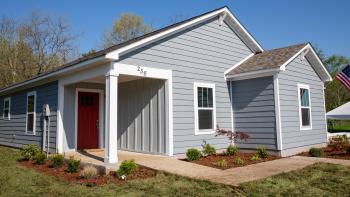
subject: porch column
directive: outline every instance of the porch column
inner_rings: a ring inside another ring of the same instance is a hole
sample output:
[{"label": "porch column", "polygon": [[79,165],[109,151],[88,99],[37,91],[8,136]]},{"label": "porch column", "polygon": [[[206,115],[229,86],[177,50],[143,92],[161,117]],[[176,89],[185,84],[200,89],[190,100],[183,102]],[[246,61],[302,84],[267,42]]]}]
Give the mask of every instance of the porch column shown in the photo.
[{"label": "porch column", "polygon": [[117,111],[118,103],[118,75],[115,70],[114,67],[114,63],[111,64],[111,69],[106,75],[106,85],[105,83],[106,89],[106,100],[105,105],[106,103],[106,108],[105,113],[106,111],[105,120],[105,155],[104,162],[107,163],[117,163],[118,161],[117,150],[117,131],[118,109]]}]

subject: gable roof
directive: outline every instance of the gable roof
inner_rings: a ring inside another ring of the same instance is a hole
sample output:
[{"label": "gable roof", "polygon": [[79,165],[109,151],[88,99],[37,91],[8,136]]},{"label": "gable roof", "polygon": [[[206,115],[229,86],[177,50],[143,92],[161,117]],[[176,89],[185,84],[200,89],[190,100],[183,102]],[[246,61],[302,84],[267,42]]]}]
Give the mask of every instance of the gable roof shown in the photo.
[{"label": "gable roof", "polygon": [[330,75],[320,59],[314,50],[310,43],[303,43],[280,48],[274,49],[255,54],[252,55],[230,68],[224,75],[228,78],[232,78],[244,76],[253,75],[257,73],[263,73],[265,72],[271,74],[281,71],[285,70],[285,66],[295,59],[299,55],[302,53],[306,57],[307,57],[311,64],[319,75],[323,81],[331,81],[332,79]]},{"label": "gable roof", "polygon": [[70,71],[75,69],[75,67],[80,67],[90,63],[88,62],[105,61],[114,61],[118,60],[120,55],[129,52],[138,48],[157,41],[166,37],[174,34],[179,32],[216,17],[220,20],[225,21],[245,44],[255,53],[261,52],[265,50],[261,46],[232,13],[227,6],[222,7],[185,20],[146,34],[144,35],[127,41],[110,47],[96,52],[86,56],[77,59],[48,72],[37,76],[33,78],[11,85],[4,88],[0,89],[0,94],[26,84],[31,83],[66,72]]}]

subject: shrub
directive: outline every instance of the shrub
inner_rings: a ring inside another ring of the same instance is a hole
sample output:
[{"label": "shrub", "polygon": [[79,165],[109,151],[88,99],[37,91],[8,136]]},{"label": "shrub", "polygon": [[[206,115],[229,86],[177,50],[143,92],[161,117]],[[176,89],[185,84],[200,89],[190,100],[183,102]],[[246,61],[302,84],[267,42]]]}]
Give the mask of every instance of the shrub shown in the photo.
[{"label": "shrub", "polygon": [[309,154],[314,157],[321,157],[325,154],[324,153],[323,149],[319,148],[312,148],[309,150]]},{"label": "shrub", "polygon": [[202,145],[203,151],[202,151],[204,155],[208,155],[207,156],[216,154],[216,149],[212,146],[204,141],[204,145]]},{"label": "shrub", "polygon": [[39,153],[38,153],[34,156],[34,160],[36,163],[37,164],[42,165],[46,162],[47,158],[47,157],[46,153],[42,152]]},{"label": "shrub", "polygon": [[257,150],[257,155],[262,159],[264,159],[268,158],[269,154],[269,153],[265,147],[259,147]]},{"label": "shrub", "polygon": [[222,160],[217,161],[216,165],[221,168],[226,168],[227,166],[227,161],[224,159],[220,159]]},{"label": "shrub", "polygon": [[234,155],[238,153],[239,149],[237,146],[231,144],[227,147],[226,151],[226,155]]},{"label": "shrub", "polygon": [[192,149],[188,149],[186,153],[187,160],[189,161],[198,160],[201,156],[201,155],[200,151],[194,148],[190,148]]},{"label": "shrub", "polygon": [[76,160],[72,157],[70,157],[69,161],[68,159],[68,164],[67,171],[71,173],[78,172],[80,167],[80,160]]},{"label": "shrub", "polygon": [[129,175],[135,172],[138,168],[138,166],[134,160],[127,160],[123,161],[119,167],[119,170],[117,172],[119,176],[125,175]]},{"label": "shrub", "polygon": [[346,150],[347,145],[348,147],[349,141],[349,137],[348,139],[347,135],[337,135],[335,136],[330,138],[329,140],[328,147],[332,148],[335,151],[342,151]]},{"label": "shrub", "polygon": [[240,157],[237,157],[234,162],[236,165],[244,165],[245,161],[244,163],[244,159],[243,161]]},{"label": "shrub", "polygon": [[28,161],[29,160],[33,160],[36,155],[42,152],[41,151],[41,150],[39,146],[37,145],[33,145],[34,144],[30,145],[25,145],[21,147],[20,151],[21,159],[24,160]]},{"label": "shrub", "polygon": [[258,154],[254,154],[250,159],[252,161],[260,161],[261,160]]},{"label": "shrub", "polygon": [[61,154],[56,154],[51,157],[52,162],[51,167],[56,168],[58,168],[62,166],[64,162],[64,156]]},{"label": "shrub", "polygon": [[348,146],[346,150],[346,153],[349,154],[350,154],[350,146]]},{"label": "shrub", "polygon": [[95,169],[97,168],[91,165],[87,166],[85,166],[82,171],[81,170],[80,176],[85,179],[92,179],[97,177],[98,173],[97,169]]}]

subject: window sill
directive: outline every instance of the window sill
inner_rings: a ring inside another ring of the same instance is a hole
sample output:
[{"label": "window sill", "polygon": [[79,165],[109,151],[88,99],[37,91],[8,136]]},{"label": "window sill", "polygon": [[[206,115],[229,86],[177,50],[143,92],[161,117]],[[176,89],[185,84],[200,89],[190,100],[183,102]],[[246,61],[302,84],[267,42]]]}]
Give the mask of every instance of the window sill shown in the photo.
[{"label": "window sill", "polygon": [[300,127],[300,130],[312,130],[312,127],[310,126],[308,127]]},{"label": "window sill", "polygon": [[25,135],[31,136],[35,136],[37,134],[30,132],[26,132]]},{"label": "window sill", "polygon": [[195,135],[203,135],[214,134],[216,131],[213,129],[205,129],[201,130],[197,130],[195,131]]}]

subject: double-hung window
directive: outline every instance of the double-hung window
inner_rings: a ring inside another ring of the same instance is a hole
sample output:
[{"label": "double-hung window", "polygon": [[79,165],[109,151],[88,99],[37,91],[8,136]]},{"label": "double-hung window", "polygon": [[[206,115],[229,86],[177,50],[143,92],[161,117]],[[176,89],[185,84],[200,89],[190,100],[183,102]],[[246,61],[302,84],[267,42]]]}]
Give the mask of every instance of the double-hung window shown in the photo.
[{"label": "double-hung window", "polygon": [[311,108],[310,89],[308,85],[303,85],[299,84],[298,87],[299,106],[300,125],[300,129],[303,130],[313,129],[312,128],[312,123]]},{"label": "double-hung window", "polygon": [[5,99],[4,97],[3,104],[3,119],[6,120],[10,120],[10,115],[11,111],[10,113],[11,107],[11,101],[10,97],[6,97]]},{"label": "double-hung window", "polygon": [[29,92],[27,95],[27,105],[26,122],[26,132],[29,134],[35,134],[36,122],[36,92]]},{"label": "double-hung window", "polygon": [[194,96],[195,130],[195,134],[208,134],[213,133],[215,132],[216,122],[216,117],[215,94],[215,85],[213,84],[201,83],[194,83]]}]

